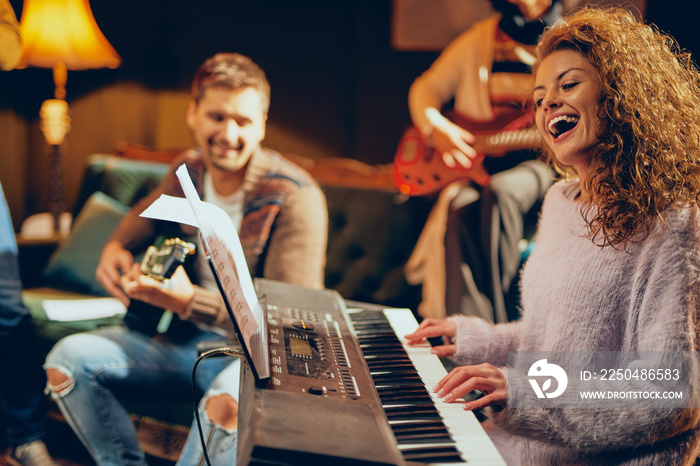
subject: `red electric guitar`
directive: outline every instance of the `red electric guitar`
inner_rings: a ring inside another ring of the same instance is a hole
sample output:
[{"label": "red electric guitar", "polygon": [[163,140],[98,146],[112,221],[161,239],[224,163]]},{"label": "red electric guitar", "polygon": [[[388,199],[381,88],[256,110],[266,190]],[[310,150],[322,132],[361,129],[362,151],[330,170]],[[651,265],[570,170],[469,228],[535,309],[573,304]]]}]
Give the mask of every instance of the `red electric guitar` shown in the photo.
[{"label": "red electric guitar", "polygon": [[467,179],[481,186],[489,185],[490,176],[483,166],[484,156],[501,156],[510,151],[533,149],[541,146],[542,142],[541,137],[534,125],[534,113],[503,114],[491,122],[475,122],[461,115],[454,113],[447,116],[450,120],[476,136],[476,142],[472,145],[478,152],[477,158],[473,160],[473,166],[468,169],[461,166],[448,167],[443,160],[423,138],[417,128],[412,126],[405,131],[400,141],[393,163],[394,182],[402,193],[414,196],[427,195],[438,191],[453,181]]}]

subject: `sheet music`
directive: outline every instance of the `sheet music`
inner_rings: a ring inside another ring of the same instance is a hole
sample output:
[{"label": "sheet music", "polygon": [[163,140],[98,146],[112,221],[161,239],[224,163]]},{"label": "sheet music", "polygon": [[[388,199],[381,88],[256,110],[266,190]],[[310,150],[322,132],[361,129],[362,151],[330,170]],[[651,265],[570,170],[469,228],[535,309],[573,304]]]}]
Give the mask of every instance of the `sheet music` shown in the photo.
[{"label": "sheet music", "polygon": [[42,305],[46,314],[47,320],[60,321],[74,321],[90,319],[103,319],[125,314],[126,308],[120,301],[115,298],[97,298],[93,299],[46,299],[42,301]]},{"label": "sheet music", "polygon": [[163,195],[147,208],[140,216],[183,223],[199,228],[202,238],[202,242],[212,262],[214,271],[233,314],[257,373],[260,378],[270,377],[268,342],[265,334],[264,311],[259,302],[236,229],[228,215],[219,207],[201,200],[189,176],[186,166],[182,164],[176,172],[186,197],[186,199]]}]

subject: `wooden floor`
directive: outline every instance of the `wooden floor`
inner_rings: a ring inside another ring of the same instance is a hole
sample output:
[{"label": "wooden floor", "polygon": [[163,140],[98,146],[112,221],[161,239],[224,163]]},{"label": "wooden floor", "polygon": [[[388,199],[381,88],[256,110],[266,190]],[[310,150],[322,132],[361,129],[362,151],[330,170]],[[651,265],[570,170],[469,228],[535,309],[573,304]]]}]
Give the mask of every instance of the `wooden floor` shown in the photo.
[{"label": "wooden floor", "polygon": [[[47,434],[44,440],[51,455],[57,464],[64,466],[94,466],[95,464],[87,451],[67,424],[49,418],[47,429]],[[149,457],[147,459],[149,466],[173,466],[175,463],[157,458]],[[2,454],[3,448],[0,448],[0,466],[19,466],[16,462],[9,458],[7,454]]]}]

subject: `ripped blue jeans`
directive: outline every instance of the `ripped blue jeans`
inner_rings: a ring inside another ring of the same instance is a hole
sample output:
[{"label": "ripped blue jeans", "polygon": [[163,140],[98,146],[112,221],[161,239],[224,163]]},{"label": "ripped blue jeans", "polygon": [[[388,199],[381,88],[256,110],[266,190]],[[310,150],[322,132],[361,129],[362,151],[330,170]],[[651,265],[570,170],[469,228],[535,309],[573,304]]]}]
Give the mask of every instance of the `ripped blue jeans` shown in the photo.
[{"label": "ripped blue jeans", "polygon": [[[52,396],[57,402],[66,419],[98,465],[146,465],[145,455],[140,447],[134,425],[120,400],[187,402],[192,399],[192,369],[197,357],[197,342],[222,340],[221,336],[213,332],[202,332],[184,342],[173,343],[160,336],[155,338],[121,327],[112,327],[68,336],[58,342],[47,357],[45,368],[58,370],[69,379],[60,386],[48,385]],[[196,380],[198,391],[204,394],[198,408],[203,434],[208,443],[207,452],[212,465],[234,465],[237,452],[237,430],[227,430],[211,422],[204,412],[206,401],[212,396],[227,392],[237,400],[241,361],[237,358],[222,357],[202,360],[197,369]],[[192,465],[205,464],[197,425],[194,421],[177,465]]]}]

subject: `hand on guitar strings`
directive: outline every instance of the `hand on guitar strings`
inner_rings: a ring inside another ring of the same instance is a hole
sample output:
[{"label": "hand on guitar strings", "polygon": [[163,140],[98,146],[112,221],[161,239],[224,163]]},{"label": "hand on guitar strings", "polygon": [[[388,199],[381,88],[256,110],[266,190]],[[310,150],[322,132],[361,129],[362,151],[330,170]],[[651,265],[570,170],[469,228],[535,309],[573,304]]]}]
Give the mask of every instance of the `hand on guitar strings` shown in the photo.
[{"label": "hand on guitar strings", "polygon": [[440,357],[449,357],[454,355],[456,351],[456,345],[450,343],[451,339],[455,337],[456,333],[456,324],[450,320],[442,319],[424,319],[414,332],[405,336],[408,345],[417,345],[425,342],[430,338],[441,337],[446,344],[433,347],[430,352]]},{"label": "hand on guitar strings", "polygon": [[461,366],[454,369],[435,386],[433,391],[446,402],[461,401],[464,396],[475,390],[482,392],[484,396],[464,404],[463,408],[470,411],[488,406],[506,407],[508,395],[506,377],[500,370],[488,363],[477,365]]},{"label": "hand on guitar strings", "polygon": [[138,264],[134,264],[129,271],[121,276],[121,287],[129,298],[138,300],[173,312],[182,316],[187,310],[194,296],[194,288],[183,266],[178,266],[171,278],[165,281],[160,281],[142,273]]},{"label": "hand on guitar strings", "polygon": [[473,134],[443,117],[438,125],[433,127],[430,135],[434,150],[438,154],[440,154],[444,162],[448,167],[453,168],[459,165],[466,169],[472,168],[473,161],[477,156],[477,151],[470,144],[476,143],[476,138]]}]

